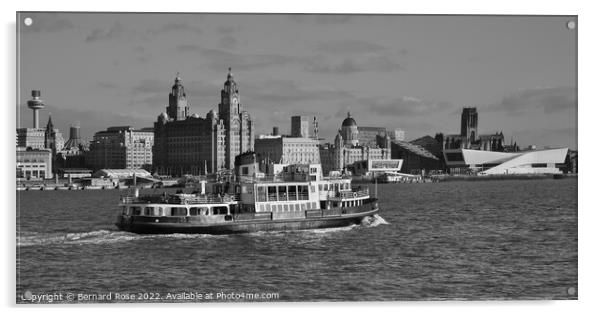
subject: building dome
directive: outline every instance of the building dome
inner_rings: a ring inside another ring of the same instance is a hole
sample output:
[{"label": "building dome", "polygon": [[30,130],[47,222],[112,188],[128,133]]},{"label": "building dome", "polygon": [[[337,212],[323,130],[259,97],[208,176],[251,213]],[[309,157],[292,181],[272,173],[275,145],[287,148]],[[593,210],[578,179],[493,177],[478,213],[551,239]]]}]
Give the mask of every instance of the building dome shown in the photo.
[{"label": "building dome", "polygon": [[348,114],[347,118],[345,118],[342,124],[343,127],[357,126],[357,124],[355,120],[351,117],[351,113],[349,111]]}]

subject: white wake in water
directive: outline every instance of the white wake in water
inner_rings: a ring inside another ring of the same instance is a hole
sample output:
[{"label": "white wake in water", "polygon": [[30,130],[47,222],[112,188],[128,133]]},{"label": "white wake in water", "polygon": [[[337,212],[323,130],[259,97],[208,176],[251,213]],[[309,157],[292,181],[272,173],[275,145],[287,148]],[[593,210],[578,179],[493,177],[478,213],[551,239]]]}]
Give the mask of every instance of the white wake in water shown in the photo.
[{"label": "white wake in water", "polygon": [[25,232],[17,236],[17,246],[21,247],[45,245],[70,244],[103,244],[136,240],[157,238],[168,239],[187,239],[213,237],[218,237],[218,236],[199,234],[180,234],[158,235],[143,235],[121,231],[97,230],[98,231],[85,232],[63,233],[31,233]]},{"label": "white wake in water", "polygon": [[383,218],[377,214],[372,215],[364,217],[361,222],[362,226],[369,227],[376,227],[380,225],[387,225],[391,224],[389,223]]}]

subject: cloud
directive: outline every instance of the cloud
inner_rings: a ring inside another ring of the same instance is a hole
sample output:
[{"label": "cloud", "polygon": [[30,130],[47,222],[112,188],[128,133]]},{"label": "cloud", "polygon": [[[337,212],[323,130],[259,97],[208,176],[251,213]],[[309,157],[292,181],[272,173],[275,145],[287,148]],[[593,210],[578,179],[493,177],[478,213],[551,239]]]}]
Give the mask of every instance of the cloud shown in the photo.
[{"label": "cloud", "polygon": [[85,38],[86,42],[94,42],[98,41],[109,40],[120,37],[124,34],[125,30],[119,22],[115,22],[111,28],[107,30],[101,29],[95,29]]},{"label": "cloud", "polygon": [[211,69],[222,70],[226,67],[231,67],[235,69],[247,70],[264,68],[272,66],[290,64],[302,62],[305,62],[305,59],[299,57],[274,54],[238,54],[218,49],[205,49],[201,51],[202,56],[209,60]]},{"label": "cloud", "polygon": [[153,35],[157,35],[170,32],[175,32],[190,31],[194,33],[199,34],[203,33],[203,31],[200,27],[191,25],[187,23],[183,22],[171,22],[173,23],[168,23],[158,28],[148,30],[147,33]]},{"label": "cloud", "polygon": [[176,47],[176,50],[180,52],[200,52],[201,48],[199,45],[191,44],[181,44]]},{"label": "cloud", "polygon": [[386,72],[397,71],[401,71],[405,70],[405,67],[385,56],[373,55],[372,54],[355,58],[346,58],[340,61],[328,61],[324,58],[315,58],[305,69],[311,72],[322,73],[346,74],[369,71]]},{"label": "cloud", "polygon": [[220,26],[217,28],[217,32],[221,34],[230,34],[241,30],[243,28],[239,25],[234,26],[230,25],[227,25],[229,26]]},{"label": "cloud", "polygon": [[[337,103],[344,99],[348,99],[352,97],[350,92],[322,86],[303,86],[292,80],[268,80],[261,83],[249,83],[245,90],[240,92],[243,98],[243,104],[245,99],[251,99],[254,106],[277,106],[281,107],[290,105],[291,103],[320,101],[322,102],[337,101]],[[303,111],[308,109],[299,109]]]},{"label": "cloud", "polygon": [[118,88],[118,84],[117,86],[115,83],[108,81],[100,81],[99,83],[98,81],[98,86],[104,89],[113,89]]},{"label": "cloud", "polygon": [[378,115],[385,116],[416,116],[433,114],[445,110],[453,108],[453,104],[449,102],[426,100],[409,96],[405,96],[389,100],[367,98],[358,100],[358,104],[366,104],[371,111],[372,112]]},{"label": "cloud", "polygon": [[32,19],[32,23],[30,26],[26,26],[22,21],[20,21],[21,25],[20,30],[23,32],[45,32],[49,33],[54,32],[59,32],[65,30],[74,28],[74,24],[67,18],[61,15],[54,13],[23,13],[18,16],[23,19],[28,17]]},{"label": "cloud", "polygon": [[504,112],[510,115],[520,115],[529,110],[543,110],[544,113],[549,114],[569,110],[577,111],[577,103],[576,88],[572,87],[547,87],[545,88],[539,88],[523,90],[511,95],[505,96],[501,102],[489,107],[491,110]]},{"label": "cloud", "polygon": [[316,50],[328,53],[336,54],[343,53],[371,53],[387,49],[384,46],[366,41],[356,40],[339,40],[337,41],[326,41],[318,42],[312,45]]},{"label": "cloud", "polygon": [[224,48],[228,48],[230,49],[236,46],[237,42],[236,38],[235,38],[232,36],[225,36],[220,39],[220,46]]},{"label": "cloud", "polygon": [[133,94],[157,93],[163,91],[163,92],[168,91],[173,83],[170,83],[164,80],[148,79],[144,79],[140,81],[132,89]]}]

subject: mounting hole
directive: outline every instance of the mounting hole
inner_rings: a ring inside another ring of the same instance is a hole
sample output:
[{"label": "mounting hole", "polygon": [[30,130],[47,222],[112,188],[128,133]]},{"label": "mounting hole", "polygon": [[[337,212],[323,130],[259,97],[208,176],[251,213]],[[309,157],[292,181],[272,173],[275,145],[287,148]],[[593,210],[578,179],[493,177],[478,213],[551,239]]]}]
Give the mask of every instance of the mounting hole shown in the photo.
[{"label": "mounting hole", "polygon": [[571,29],[575,29],[576,25],[575,21],[571,21],[567,22],[567,28],[573,30]]},{"label": "mounting hole", "polygon": [[27,27],[28,26],[32,25],[33,21],[30,17],[28,17],[24,19],[24,23]]},{"label": "mounting hole", "polygon": [[576,291],[575,287],[569,287],[567,290],[567,294],[572,296],[576,294]]}]

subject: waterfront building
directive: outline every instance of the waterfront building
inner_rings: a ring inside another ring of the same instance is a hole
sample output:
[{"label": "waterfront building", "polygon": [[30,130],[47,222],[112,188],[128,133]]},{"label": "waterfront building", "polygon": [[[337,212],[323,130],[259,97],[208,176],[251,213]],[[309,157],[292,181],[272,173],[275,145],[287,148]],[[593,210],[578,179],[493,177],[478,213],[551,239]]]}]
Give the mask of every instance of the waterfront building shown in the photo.
[{"label": "waterfront building", "polygon": [[357,129],[358,133],[357,137],[358,141],[358,145],[372,147],[377,147],[377,139],[380,137],[384,137],[388,134],[386,128],[382,127],[366,127],[359,126]]},{"label": "waterfront building", "polygon": [[292,137],[309,138],[309,118],[306,116],[292,116],[291,119],[291,132],[290,136]]},{"label": "waterfront building", "polygon": [[562,173],[559,167],[563,167],[567,156],[568,148],[558,148],[556,149],[549,149],[518,152],[503,152],[487,151],[468,149],[462,149],[457,153],[445,153],[446,164],[452,173],[467,172],[488,175],[511,174],[557,174]]},{"label": "waterfront building", "polygon": [[218,111],[212,110],[203,118],[197,114],[190,114],[187,97],[182,80],[178,74],[169,97],[169,104],[166,112],[160,114],[154,125],[153,170],[159,174],[172,175],[191,174],[195,175],[213,173],[223,170],[230,170],[234,168],[236,155],[253,150],[254,144],[254,125],[248,112],[242,110],[239,90],[230,69],[222,90]]},{"label": "waterfront building", "polygon": [[77,169],[85,169],[86,165],[85,158],[86,144],[81,140],[79,123],[78,123],[70,127],[70,133],[69,140],[66,142],[61,151],[59,151],[55,158],[56,161],[55,166],[57,168],[70,169],[74,168]]},{"label": "waterfront building", "polygon": [[403,164],[401,168],[401,173],[416,174],[420,174],[428,172],[432,170],[442,170],[442,164],[440,159],[424,147],[413,142],[399,141],[391,141],[391,157],[395,159],[399,159],[403,160]]},{"label": "waterfront building", "polygon": [[79,123],[75,123],[77,124],[71,126],[70,128],[70,132],[68,141],[65,143],[64,148],[81,148],[85,147],[85,145],[81,138],[80,127]]},{"label": "waterfront building", "polygon": [[391,131],[387,131],[387,133],[391,139],[392,140],[405,141],[405,131],[399,128],[395,128],[395,129]]},{"label": "waterfront building", "polygon": [[[54,127],[50,114],[46,128],[40,128],[39,123],[39,111],[45,107],[44,102],[40,97],[42,93],[38,90],[33,90],[31,94],[33,98],[27,102],[28,106],[33,112],[33,127],[16,128],[17,136],[17,178],[51,178],[56,164],[56,154],[64,147],[64,140],[59,130]],[[49,152],[50,157],[48,162],[47,156]]]},{"label": "waterfront building", "polygon": [[55,159],[56,155],[59,151],[63,149],[65,143],[61,133],[60,133],[58,129],[54,128],[51,116],[49,115],[48,121],[46,127],[44,135],[44,148],[52,150],[53,159]]},{"label": "waterfront building", "polygon": [[395,159],[404,159],[404,164],[400,172],[412,174],[420,174],[445,169],[444,160],[442,150],[442,143],[440,140],[443,134],[440,134],[435,137],[427,135],[408,142],[406,141],[391,140],[391,157]]},{"label": "waterfront building", "polygon": [[55,153],[62,149],[64,142],[62,135],[59,130],[54,128],[50,115],[46,128],[40,128],[39,123],[39,111],[45,107],[44,101],[40,99],[41,94],[40,90],[31,90],[32,99],[27,101],[28,106],[33,112],[33,128],[17,128],[17,146],[34,149],[42,149],[49,148]]},{"label": "waterfront building", "polygon": [[17,128],[17,147],[21,147],[33,149],[45,149],[45,129],[35,128]]},{"label": "waterfront building", "polygon": [[149,178],[152,177],[151,173],[145,169],[135,168],[126,168],[122,169],[101,169],[93,173],[93,177],[100,178],[118,179],[120,180],[127,179],[131,179],[134,175],[137,177]]},{"label": "waterfront building", "polygon": [[462,112],[461,119],[461,133],[444,135],[443,142],[444,150],[451,150],[468,149],[490,151],[506,151],[507,149],[504,138],[503,132],[497,132],[490,134],[478,134],[478,113],[476,107],[465,107]]},{"label": "waterfront building", "polygon": [[320,146],[320,158],[324,172],[337,171],[343,171],[346,169],[352,169],[355,162],[360,161],[376,159],[391,159],[390,137],[384,133],[384,136],[379,135],[375,135],[374,146],[365,145],[373,142],[368,141],[360,145],[359,136],[359,130],[356,122],[352,117],[350,112],[348,115],[343,121],[341,127],[334,140],[334,144],[325,144]]},{"label": "waterfront building", "polygon": [[568,173],[572,173],[577,174],[578,172],[578,151],[576,150],[569,150],[567,154],[567,157],[565,161],[565,172]]},{"label": "waterfront building", "polygon": [[90,178],[92,175],[92,171],[91,169],[81,168],[57,168],[56,174],[58,178],[67,179],[73,179]]},{"label": "waterfront building", "polygon": [[49,149],[36,149],[21,147],[17,147],[16,154],[16,175],[17,179],[49,179],[53,177],[52,168],[52,151]]},{"label": "waterfront building", "polygon": [[95,170],[107,168],[113,169],[132,168],[150,168],[153,154],[152,150],[154,138],[154,132],[153,128],[136,129],[130,126],[120,126],[116,127],[110,127],[105,131],[96,132],[91,142],[89,151],[85,153],[86,164]]},{"label": "waterfront building", "polygon": [[278,136],[260,137],[255,140],[255,152],[259,161],[264,163],[301,164],[320,164],[319,142],[317,139],[304,137],[291,137],[279,135]]},{"label": "waterfront building", "polygon": [[402,159],[367,159],[369,160],[357,161],[353,163],[353,175],[374,177],[380,174],[392,172],[398,172],[402,169],[402,165],[406,162]]},{"label": "waterfront building", "polygon": [[503,132],[497,132],[489,134],[479,134],[478,129],[478,113],[475,107],[465,107],[462,112],[461,119],[461,134],[455,134],[437,135],[441,138],[444,160],[446,163],[447,169],[451,171],[450,167],[458,171],[457,165],[447,165],[449,161],[460,161],[464,149],[480,151],[503,152],[517,152],[520,150],[516,143],[506,145]]}]

